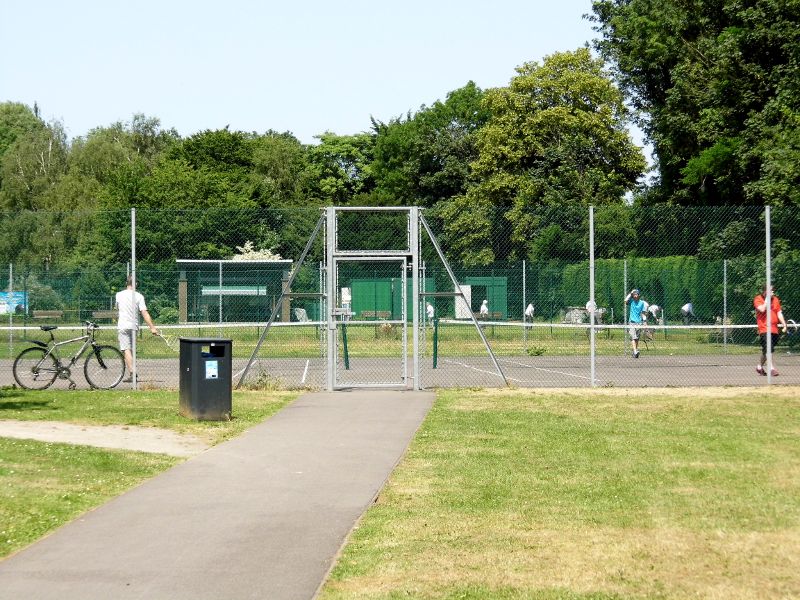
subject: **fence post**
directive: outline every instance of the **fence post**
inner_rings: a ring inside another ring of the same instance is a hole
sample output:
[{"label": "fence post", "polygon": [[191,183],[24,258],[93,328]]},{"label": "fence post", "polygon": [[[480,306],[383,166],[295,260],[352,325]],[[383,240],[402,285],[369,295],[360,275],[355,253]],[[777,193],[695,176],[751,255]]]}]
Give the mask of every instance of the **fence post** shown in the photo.
[{"label": "fence post", "polygon": [[589,301],[590,331],[590,367],[591,383],[592,387],[596,387],[596,376],[595,378],[596,366],[595,361],[596,357],[595,340],[595,315],[596,311],[595,294],[595,257],[594,234],[594,215],[593,206],[589,206],[589,261],[590,265],[589,272]]},{"label": "fence post", "polygon": [[526,261],[527,260],[523,259],[522,264],[522,300],[523,322],[523,338],[524,348],[527,353],[527,318],[526,311],[527,307],[526,286]]},{"label": "fence post", "polygon": [[727,259],[723,259],[723,320],[722,324],[723,328],[723,343],[724,353],[727,353]]},{"label": "fence post", "polygon": [[[628,329],[627,324],[628,312],[625,305],[623,303],[623,326],[624,324],[623,333],[623,349],[624,353],[627,353],[628,343]],[[623,297],[627,296],[628,290],[627,261],[628,259],[624,259],[623,266]]]},{"label": "fence post", "polygon": [[13,358],[13,310],[9,308],[13,305],[13,263],[9,263],[9,274],[8,293],[7,310],[9,317],[9,358]]},{"label": "fence post", "polygon": [[[134,206],[131,210],[131,274],[134,296],[137,290],[136,269],[136,210]],[[137,354],[137,331],[132,336],[132,357],[133,373],[131,373],[133,381],[133,386],[134,390],[138,389]]]},{"label": "fence post", "polygon": [[766,340],[767,362],[767,383],[769,386],[772,382],[772,371],[773,367],[772,352],[771,312],[772,302],[771,277],[771,241],[770,206],[765,206],[765,216],[766,272],[765,292],[766,312]]}]

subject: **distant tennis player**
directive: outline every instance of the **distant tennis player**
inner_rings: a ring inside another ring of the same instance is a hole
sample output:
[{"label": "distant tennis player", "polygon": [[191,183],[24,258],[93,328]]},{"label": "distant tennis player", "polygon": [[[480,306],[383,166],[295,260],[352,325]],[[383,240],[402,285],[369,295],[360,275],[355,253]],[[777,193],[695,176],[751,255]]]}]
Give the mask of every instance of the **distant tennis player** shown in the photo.
[{"label": "distant tennis player", "polygon": [[681,313],[684,325],[690,325],[692,321],[695,317],[693,310],[693,305],[690,300],[681,307]]},{"label": "distant tennis player", "polygon": [[535,311],[534,307],[532,303],[529,303],[525,310],[524,315],[526,318],[532,321],[534,316],[534,311]]},{"label": "distant tennis player", "polygon": [[646,313],[649,305],[640,297],[640,293],[638,289],[634,288],[625,298],[625,303],[629,305],[629,331],[631,338],[633,357],[638,359],[639,355],[639,350],[638,345],[640,332],[646,318]]},{"label": "distant tennis player", "polygon": [[[756,368],[756,372],[761,375],[767,375],[765,368],[767,361],[767,288],[765,286],[762,292],[755,296],[754,301],[754,305],[759,336],[761,342],[762,352],[760,363]],[[774,354],[774,350],[779,338],[778,324],[782,327],[784,334],[787,330],[787,325],[782,311],[781,302],[772,289],[771,300],[770,324],[771,336],[771,343],[770,354]],[[771,372],[772,377],[780,375],[774,366],[774,357]]]}]

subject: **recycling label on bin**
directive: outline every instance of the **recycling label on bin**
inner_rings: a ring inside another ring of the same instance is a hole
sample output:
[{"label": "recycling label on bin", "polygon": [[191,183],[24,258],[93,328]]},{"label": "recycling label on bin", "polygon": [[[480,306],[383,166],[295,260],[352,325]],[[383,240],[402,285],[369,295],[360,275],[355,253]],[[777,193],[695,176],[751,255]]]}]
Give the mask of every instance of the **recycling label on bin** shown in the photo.
[{"label": "recycling label on bin", "polygon": [[205,361],[205,379],[217,379],[219,370],[218,361],[214,360],[215,361]]}]

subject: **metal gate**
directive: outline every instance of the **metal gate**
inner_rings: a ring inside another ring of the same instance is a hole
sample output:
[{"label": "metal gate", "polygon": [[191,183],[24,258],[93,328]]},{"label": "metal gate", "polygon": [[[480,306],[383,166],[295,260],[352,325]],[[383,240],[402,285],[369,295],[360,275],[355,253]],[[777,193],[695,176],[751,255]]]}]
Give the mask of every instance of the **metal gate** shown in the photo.
[{"label": "metal gate", "polygon": [[[357,257],[334,258],[333,263],[335,303],[331,312],[329,339],[334,341],[329,350],[332,354],[330,361],[333,366],[333,389],[360,387],[406,387],[409,382],[407,286],[409,265],[404,257],[388,256],[361,256]],[[365,291],[354,284],[360,281],[359,275],[364,276],[369,287],[375,289],[375,296],[390,302],[365,303],[361,296]]]},{"label": "metal gate", "polygon": [[[409,387],[419,390],[418,359],[418,317],[419,313],[418,278],[412,275],[419,272],[418,208],[362,207],[328,207],[326,213],[326,298],[334,300],[327,303],[328,333],[328,390],[346,387]],[[402,300],[400,314],[379,315],[376,306],[375,315],[353,313],[353,297],[344,297],[348,289],[352,295],[352,286],[346,284],[353,280],[343,276],[343,266],[348,264],[382,265],[388,275],[393,266],[400,283]],[[368,213],[392,213],[399,216],[406,232],[398,231],[396,239],[385,247],[368,248],[349,239],[340,239],[339,216],[343,213],[354,215]],[[410,308],[412,329],[412,369],[409,373],[407,285],[409,271],[412,284]],[[365,348],[356,348],[356,340],[370,345]],[[377,334],[371,342],[367,341],[370,329]],[[377,335],[384,326],[389,335],[382,337]],[[392,339],[396,334],[396,329],[400,329],[400,340]]]},{"label": "metal gate", "polygon": [[[326,366],[325,381],[328,390],[358,387],[399,387],[417,390],[422,388],[420,366],[421,307],[424,299],[443,297],[464,300],[464,294],[434,235],[418,207],[328,207],[320,218],[302,254],[284,283],[280,297],[239,379],[238,387],[248,374],[276,318],[285,298],[314,298],[320,302],[324,330],[323,353]],[[320,269],[319,291],[314,292],[292,292],[293,283],[324,226],[324,259]],[[421,289],[425,276],[421,259],[423,230],[447,274],[449,291]],[[380,309],[377,298],[371,309],[359,308],[352,294],[358,277],[352,273],[361,273],[364,281],[387,282],[391,289]],[[375,241],[365,215],[377,214],[390,223],[393,235],[384,237],[385,244],[369,246],[365,240]],[[505,376],[472,312],[465,317],[475,328],[499,376],[506,382]],[[339,237],[339,218],[345,215],[343,228],[350,236]],[[364,268],[372,266],[372,274]]]}]

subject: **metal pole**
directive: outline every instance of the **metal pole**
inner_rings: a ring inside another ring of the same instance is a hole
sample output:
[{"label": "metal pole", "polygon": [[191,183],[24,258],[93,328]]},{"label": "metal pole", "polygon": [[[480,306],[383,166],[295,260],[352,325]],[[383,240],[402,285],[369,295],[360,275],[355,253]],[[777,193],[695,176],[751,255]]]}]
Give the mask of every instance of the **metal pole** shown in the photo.
[{"label": "metal pole", "polygon": [[433,369],[437,369],[438,355],[438,330],[439,318],[434,316],[433,323],[434,327],[433,336]]},{"label": "metal pole", "polygon": [[[132,292],[135,298],[137,288],[136,273],[136,211],[135,207],[131,209],[131,266]],[[132,336],[132,359],[133,371],[132,375],[133,381],[133,388],[138,390],[137,349],[138,321],[138,314],[137,316],[137,328]]]},{"label": "metal pole", "polygon": [[[419,348],[419,329],[420,321],[419,319],[420,295],[419,277],[420,273],[420,261],[419,208],[415,206],[410,208],[409,218],[410,222],[409,241],[409,248],[412,253],[411,257],[412,263],[412,285],[413,353],[413,390],[421,390],[420,379]],[[407,358],[407,351],[404,347],[404,352]]]},{"label": "metal pole", "polygon": [[[421,334],[422,356],[424,356],[427,350],[427,330],[429,323],[427,316],[427,303],[424,307],[421,302],[420,306],[421,310],[420,318],[421,322]],[[426,263],[423,259],[421,262],[421,283],[423,291],[427,291],[426,278],[427,278],[426,271]]]},{"label": "metal pole", "polygon": [[771,241],[770,206],[765,206],[765,213],[766,256],[766,295],[765,299],[766,305],[766,339],[767,361],[767,384],[770,385],[772,381],[772,371],[773,367],[772,352],[772,335],[771,328],[772,324],[771,313],[772,300],[771,281]]},{"label": "metal pole", "polygon": [[13,357],[13,309],[10,309],[13,304],[13,263],[9,263],[9,273],[8,296],[7,308],[9,316],[9,357]]},{"label": "metal pole", "polygon": [[[223,310],[222,303],[222,287],[223,281],[222,266],[222,262],[219,260],[218,265],[218,322],[220,326],[222,323],[222,314]],[[218,331],[218,335],[221,335],[221,327]]]},{"label": "metal pole", "polygon": [[524,348],[527,353],[527,318],[526,311],[527,307],[526,280],[526,261],[527,260],[523,259],[522,264],[522,300],[523,322],[523,338]]},{"label": "metal pole", "polygon": [[723,330],[723,342],[724,352],[727,353],[727,259],[723,259],[723,324],[722,322]]},{"label": "metal pole", "polygon": [[596,379],[595,375],[596,371],[595,326],[595,315],[596,311],[595,296],[595,261],[594,230],[594,215],[593,206],[589,206],[589,264],[589,290],[590,296],[589,300],[590,318],[590,365],[591,383],[592,387],[596,386]]},{"label": "metal pole", "polygon": [[336,304],[336,279],[334,257],[336,243],[336,213],[334,207],[327,207],[325,211],[326,225],[326,289],[327,303],[326,310],[327,332],[327,391],[333,391],[335,383],[335,368],[337,360],[337,335],[334,311]]},{"label": "metal pole", "polygon": [[[623,333],[623,337],[624,353],[627,353],[628,343],[628,328],[627,326],[628,312],[625,305],[623,305],[623,322],[624,326]],[[627,262],[627,259],[624,259],[624,267],[623,280],[624,284],[623,297],[627,296],[628,290]]]}]

